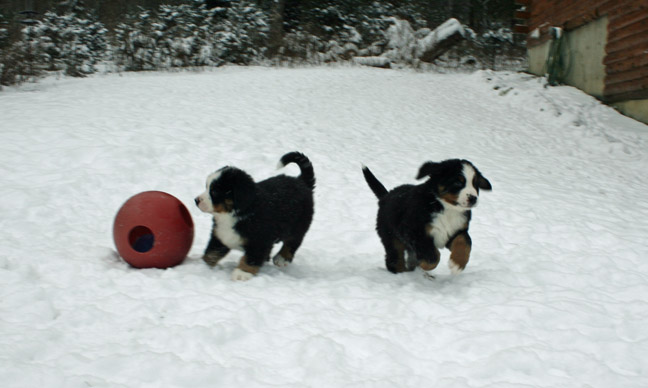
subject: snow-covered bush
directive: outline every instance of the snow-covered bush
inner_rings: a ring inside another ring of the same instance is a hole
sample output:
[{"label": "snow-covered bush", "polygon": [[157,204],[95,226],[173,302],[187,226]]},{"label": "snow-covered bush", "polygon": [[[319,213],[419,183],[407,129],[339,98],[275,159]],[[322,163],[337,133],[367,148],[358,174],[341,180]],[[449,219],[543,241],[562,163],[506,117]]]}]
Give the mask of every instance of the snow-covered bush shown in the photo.
[{"label": "snow-covered bush", "polygon": [[253,1],[243,0],[231,4],[229,8],[219,8],[207,9],[203,0],[196,0],[192,4],[172,5],[161,5],[156,13],[144,9],[136,16],[118,25],[115,31],[114,59],[117,65],[128,71],[149,70],[176,67],[201,66],[215,66],[225,63],[248,64],[258,61],[263,57],[268,30],[267,16]]},{"label": "snow-covered bush", "polygon": [[160,5],[156,22],[152,23],[152,30],[159,56],[159,67],[182,67],[212,65],[216,63],[213,57],[213,38],[214,28],[211,22],[213,14],[208,12],[203,2],[193,4],[171,5]]},{"label": "snow-covered bush", "polygon": [[326,45],[316,36],[303,31],[295,31],[285,35],[283,41],[283,47],[281,50],[282,60],[292,62],[304,62],[312,64],[316,64],[321,61],[320,54]]},{"label": "snow-covered bush", "polygon": [[10,85],[22,82],[28,79],[32,79],[39,76],[44,68],[43,64],[48,60],[42,44],[43,40],[38,37],[34,26],[28,25],[21,30],[20,39],[8,45],[8,42],[0,54],[0,85]]},{"label": "snow-covered bush", "polygon": [[46,70],[64,70],[66,74],[73,76],[83,76],[96,72],[95,64],[102,59],[106,52],[107,45],[106,40],[107,31],[101,23],[93,20],[87,15],[82,15],[72,12],[61,15],[51,12],[46,12],[42,19],[32,26],[28,27],[35,42],[35,48],[42,56]]},{"label": "snow-covered bush", "polygon": [[215,37],[216,51],[216,55],[226,63],[247,64],[253,63],[263,58],[266,50],[265,44],[268,38],[269,28],[269,21],[268,16],[255,2],[247,0],[242,0],[232,3],[226,12],[226,16],[216,27],[217,31]]},{"label": "snow-covered bush", "polygon": [[160,65],[159,56],[157,52],[157,43],[153,33],[153,20],[151,12],[147,10],[141,10],[137,15],[129,17],[126,22],[118,24],[115,30],[115,41],[113,51],[113,59],[117,65],[128,71],[154,70]]}]

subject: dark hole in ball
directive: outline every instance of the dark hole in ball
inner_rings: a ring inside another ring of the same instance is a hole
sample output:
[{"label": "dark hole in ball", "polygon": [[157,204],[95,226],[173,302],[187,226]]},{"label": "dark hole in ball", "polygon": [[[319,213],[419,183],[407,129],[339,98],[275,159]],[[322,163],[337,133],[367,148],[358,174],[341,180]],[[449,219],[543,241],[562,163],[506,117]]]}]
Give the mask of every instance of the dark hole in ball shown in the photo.
[{"label": "dark hole in ball", "polygon": [[129,242],[131,246],[134,250],[138,252],[143,253],[150,251],[153,247],[155,240],[153,232],[148,228],[144,226],[138,226],[133,228],[129,234]]}]

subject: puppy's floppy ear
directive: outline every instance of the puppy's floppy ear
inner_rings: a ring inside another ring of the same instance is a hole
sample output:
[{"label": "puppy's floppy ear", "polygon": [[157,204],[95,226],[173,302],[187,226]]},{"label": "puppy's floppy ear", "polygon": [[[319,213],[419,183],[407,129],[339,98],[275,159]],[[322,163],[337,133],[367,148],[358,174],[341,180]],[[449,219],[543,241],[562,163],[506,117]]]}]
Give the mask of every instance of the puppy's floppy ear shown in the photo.
[{"label": "puppy's floppy ear", "polygon": [[418,173],[416,177],[417,180],[423,178],[427,176],[432,177],[437,176],[440,170],[440,163],[430,162],[425,162],[420,168]]},{"label": "puppy's floppy ear", "polygon": [[477,184],[479,188],[480,189],[488,191],[491,191],[492,189],[491,183],[480,173],[478,172],[477,180]]},{"label": "puppy's floppy ear", "polygon": [[232,190],[233,207],[235,211],[240,212],[246,210],[256,200],[256,186],[252,178],[246,173],[241,170],[234,180]]}]

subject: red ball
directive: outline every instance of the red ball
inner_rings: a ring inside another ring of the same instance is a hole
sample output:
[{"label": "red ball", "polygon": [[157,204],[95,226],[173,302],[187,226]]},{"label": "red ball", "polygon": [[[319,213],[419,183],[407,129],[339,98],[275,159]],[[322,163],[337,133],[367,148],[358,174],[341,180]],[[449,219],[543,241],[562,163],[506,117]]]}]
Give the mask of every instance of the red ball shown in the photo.
[{"label": "red ball", "polygon": [[194,228],[192,219],[187,209],[178,199],[171,195],[160,191],[147,191],[135,195],[127,200],[119,210],[115,218],[113,228],[113,238],[118,252],[125,261],[136,268],[168,268],[179,264],[184,260],[192,245],[194,234]]}]

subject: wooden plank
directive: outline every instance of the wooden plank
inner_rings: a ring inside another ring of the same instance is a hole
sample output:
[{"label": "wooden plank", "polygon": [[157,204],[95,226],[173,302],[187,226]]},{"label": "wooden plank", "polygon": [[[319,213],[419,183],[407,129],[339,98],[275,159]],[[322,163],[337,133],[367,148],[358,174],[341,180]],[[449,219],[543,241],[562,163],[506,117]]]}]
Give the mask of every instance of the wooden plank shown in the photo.
[{"label": "wooden plank", "polygon": [[630,50],[635,50],[640,52],[643,47],[644,50],[648,50],[648,40],[645,35],[641,34],[635,34],[622,39],[617,40],[613,42],[609,42],[606,46],[606,52],[610,55],[614,54],[621,51]]},{"label": "wooden plank", "polygon": [[612,62],[606,65],[606,74],[613,74],[630,70],[640,67],[648,66],[648,54],[646,55],[641,55],[632,57],[628,57],[623,60]]},{"label": "wooden plank", "polygon": [[644,90],[648,90],[648,76],[643,78],[635,80],[627,81],[605,86],[604,95],[609,95],[625,93],[636,91]]},{"label": "wooden plank", "polygon": [[567,30],[571,30],[582,26],[587,23],[597,19],[602,16],[597,10],[602,9],[606,9],[612,5],[618,4],[618,0],[591,0],[586,2],[579,0],[572,0],[554,1],[546,0],[539,3],[532,3],[530,19],[529,25],[532,30],[546,23],[549,25],[561,27]]},{"label": "wooden plank", "polygon": [[622,72],[618,72],[610,74],[608,73],[605,78],[605,82],[606,86],[611,86],[613,85],[630,81],[639,80],[644,78],[648,78],[648,67],[642,67],[638,68],[630,69]]},{"label": "wooden plank", "polygon": [[617,0],[607,0],[602,2],[595,7],[595,12],[599,18],[608,15],[606,16],[612,17],[618,13],[622,9],[626,8],[628,6]]},{"label": "wooden plank", "polygon": [[648,40],[648,10],[643,18],[636,20],[634,23],[628,24],[625,27],[619,28],[615,25],[611,24],[609,27],[610,31],[608,35],[608,44],[615,42],[636,34],[641,34],[643,39]]},{"label": "wooden plank", "polygon": [[[610,11],[610,23],[615,24],[617,28],[624,28],[626,25],[634,23],[637,20],[643,18],[648,10],[648,4],[645,0],[641,0],[636,3],[632,4],[628,4],[623,6],[619,6],[614,8],[614,12]],[[645,4],[638,4],[642,2]]]},{"label": "wooden plank", "polygon": [[622,93],[617,93],[604,95],[603,100],[608,103],[612,103],[616,102],[634,100],[639,100],[648,99],[648,88],[643,90],[638,90]]},{"label": "wooden plank", "polygon": [[616,63],[620,61],[627,61],[632,58],[643,58],[647,56],[646,49],[645,45],[640,45],[628,48],[623,50],[619,50],[612,53],[608,52],[606,56],[603,61],[603,64],[607,66]]},{"label": "wooden plank", "polygon": [[530,25],[533,29],[545,23],[552,24],[555,17],[554,11],[553,10],[555,5],[553,1],[546,1],[533,2],[530,10],[531,14],[531,23]]},{"label": "wooden plank", "polygon": [[622,30],[630,25],[642,20],[648,19],[648,8],[642,10],[634,12],[612,17],[610,17],[610,30]]},{"label": "wooden plank", "polygon": [[580,27],[588,23],[598,19],[603,16],[596,10],[602,6],[610,0],[593,0],[588,2],[581,1],[577,1],[561,11],[565,16],[566,19],[563,25],[566,30],[572,30]]},{"label": "wooden plank", "polygon": [[573,18],[566,21],[563,26],[565,30],[570,31],[578,28],[597,19],[596,15],[595,15],[594,11],[591,11]]}]

